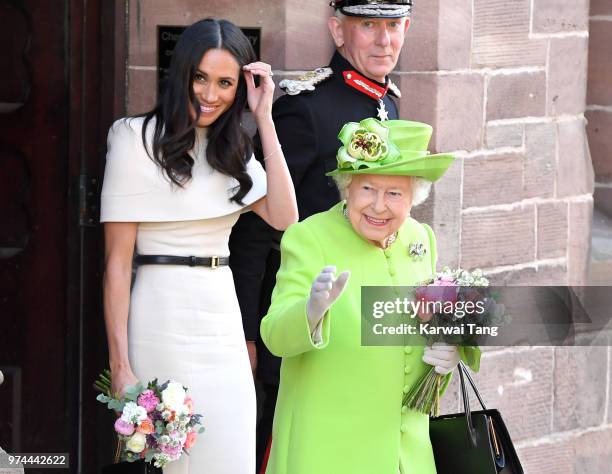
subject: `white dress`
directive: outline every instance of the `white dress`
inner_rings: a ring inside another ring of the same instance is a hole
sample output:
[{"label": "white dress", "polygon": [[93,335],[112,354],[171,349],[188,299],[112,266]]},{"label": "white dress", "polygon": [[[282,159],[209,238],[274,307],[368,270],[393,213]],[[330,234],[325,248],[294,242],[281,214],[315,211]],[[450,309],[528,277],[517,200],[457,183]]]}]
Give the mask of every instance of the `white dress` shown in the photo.
[{"label": "white dress", "polygon": [[[143,383],[154,379],[179,381],[189,389],[197,413],[201,413],[206,431],[199,436],[189,455],[165,467],[164,474],[253,474],[255,470],[255,439],[256,405],[254,388],[232,273],[227,265],[218,268],[160,265],[139,266],[131,295],[128,336],[130,361],[135,374]],[[236,181],[211,169],[205,160],[206,132],[198,131],[194,154],[193,178],[183,189],[172,186],[156,164],[146,155],[141,140],[142,118],[117,121],[109,131],[107,160],[102,196],[101,222],[138,222],[136,252],[143,255],[214,256],[229,256],[228,241],[231,229],[244,208],[228,200]],[[243,200],[247,206],[266,194],[265,173],[257,161],[251,158],[247,168],[254,186]]]}]

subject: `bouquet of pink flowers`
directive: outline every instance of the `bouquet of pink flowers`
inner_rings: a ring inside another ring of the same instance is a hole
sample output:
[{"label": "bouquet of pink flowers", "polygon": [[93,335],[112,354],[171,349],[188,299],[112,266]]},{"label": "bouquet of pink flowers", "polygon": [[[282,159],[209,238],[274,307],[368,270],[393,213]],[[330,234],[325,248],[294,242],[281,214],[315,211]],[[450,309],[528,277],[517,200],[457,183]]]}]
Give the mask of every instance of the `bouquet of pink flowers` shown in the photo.
[{"label": "bouquet of pink flowers", "polygon": [[[479,371],[480,350],[477,344],[479,337],[486,333],[487,328],[502,321],[505,309],[502,305],[496,303],[492,293],[488,287],[489,283],[480,270],[470,272],[459,268],[455,270],[446,268],[437,275],[414,290],[414,299],[418,305],[419,333],[425,336],[427,346],[440,342],[457,345],[461,359],[474,371]],[[404,405],[411,409],[434,416],[439,415],[440,392],[447,382],[449,376],[436,373],[433,365],[426,374],[404,397]]]},{"label": "bouquet of pink flowers", "polygon": [[108,408],[120,413],[114,425],[119,440],[116,461],[134,462],[141,459],[162,468],[172,461],[176,461],[194,445],[198,433],[204,432],[204,428],[200,427],[202,416],[194,413],[193,402],[186,389],[178,382],[168,381],[160,385],[156,379],[144,386],[140,383],[127,388],[124,396],[120,398],[111,394],[111,386],[110,371],[106,370],[94,383],[94,387],[102,393],[97,396],[97,400],[107,405]]}]

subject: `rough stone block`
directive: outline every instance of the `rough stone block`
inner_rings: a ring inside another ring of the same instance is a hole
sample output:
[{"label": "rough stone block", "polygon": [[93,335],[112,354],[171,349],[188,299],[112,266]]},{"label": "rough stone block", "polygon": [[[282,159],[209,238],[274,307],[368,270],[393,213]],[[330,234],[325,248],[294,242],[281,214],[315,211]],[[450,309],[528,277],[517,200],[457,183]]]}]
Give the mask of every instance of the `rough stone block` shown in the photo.
[{"label": "rough stone block", "polygon": [[470,67],[472,40],[472,4],[471,0],[439,0],[440,7],[439,10],[438,23],[440,27],[438,34],[438,68],[443,70],[462,69],[466,69]]},{"label": "rough stone block", "polygon": [[489,79],[487,105],[487,120],[505,119],[532,116],[536,117],[545,115],[546,85],[546,72],[540,72],[524,72],[513,74],[502,74],[493,76]]},{"label": "rough stone block", "polygon": [[537,268],[524,268],[516,270],[510,270],[501,272],[497,272],[492,274],[488,273],[487,277],[490,281],[492,285],[505,286],[529,286],[533,285],[544,286],[560,286],[567,285],[568,279],[566,265],[562,264],[560,265],[538,265]]},{"label": "rough stone block", "polygon": [[577,286],[585,285],[587,281],[588,269],[590,258],[591,234],[593,207],[593,202],[591,198],[590,200],[575,202],[570,202],[569,213],[568,217],[569,225],[568,258],[568,268],[569,284]]},{"label": "rough stone block", "polygon": [[486,128],[486,147],[490,149],[505,147],[520,147],[523,145],[524,125],[520,123],[505,124],[487,123]]},{"label": "rough stone block", "polygon": [[404,71],[433,71],[438,69],[439,20],[439,0],[432,0],[425,4],[415,2],[411,19],[411,24],[406,34],[404,45],[401,52],[397,67],[397,70]]},{"label": "rough stone block", "polygon": [[477,212],[464,212],[462,216],[461,247],[461,267],[470,268],[478,267],[485,268],[531,262],[535,256],[535,209],[531,204],[506,210],[492,210]]},{"label": "rough stone block", "polygon": [[550,41],[549,73],[548,80],[548,115],[579,114],[584,112],[586,99],[588,46],[588,38],[580,37],[569,37],[567,38],[555,38]]},{"label": "rough stone block", "polygon": [[604,421],[604,416],[607,386],[607,379],[602,375],[608,372],[607,347],[555,347],[554,352],[555,359],[554,370],[554,382],[553,431],[567,431],[579,428],[586,428],[599,425]]},{"label": "rough stone block", "polygon": [[140,114],[148,111],[152,109],[157,99],[157,71],[133,69],[128,69],[128,76],[127,109],[126,111],[128,115]]},{"label": "rough stone block", "polygon": [[[553,402],[552,396],[553,372],[553,349],[548,347],[500,353],[490,352],[483,355],[480,372],[475,375],[475,380],[483,398],[488,405],[499,409],[503,416],[511,436],[515,443],[523,439],[539,437],[550,433],[552,412],[550,408]],[[477,400],[472,395],[471,406],[476,406]]]},{"label": "rough stone block", "polygon": [[579,30],[584,31],[588,29],[589,7],[589,0],[533,0],[533,23],[532,28],[534,33],[554,33]]},{"label": "rough stone block", "polygon": [[587,129],[588,139],[596,180],[601,183],[612,182],[612,112],[596,110],[598,111],[589,111],[585,114],[588,121]]},{"label": "rough stone block", "polygon": [[553,203],[545,203],[537,205],[537,240],[538,244],[537,253],[537,258],[541,259],[565,257],[567,253],[568,227],[568,205],[564,202],[555,202]]},{"label": "rough stone block", "polygon": [[594,191],[594,208],[601,212],[609,218],[612,218],[612,188],[606,187],[596,187]]},{"label": "rough stone block", "polygon": [[612,15],[612,3],[608,0],[590,0],[590,16],[607,16]]},{"label": "rough stone block", "polygon": [[609,46],[612,42],[612,21],[597,20],[590,22],[589,43],[588,82],[587,103],[596,105],[607,106],[612,106],[612,88],[610,85],[610,79],[612,76],[612,57]]},{"label": "rough stone block", "polygon": [[224,18],[242,27],[258,27],[262,29],[261,59],[271,64],[274,69],[284,69],[285,57],[285,6],[279,7],[278,2],[274,0],[259,0],[247,3],[239,8],[230,8],[226,0],[206,0],[205,5],[199,0],[185,0],[170,2],[163,0],[135,0],[129,2],[129,57],[130,65],[145,66],[154,66],[158,63],[156,59],[157,45],[157,25],[167,25],[188,26],[198,20],[208,17]]},{"label": "rough stone block", "polygon": [[525,125],[525,150],[523,196],[527,198],[541,197],[546,198],[554,196],[556,168],[556,150],[557,132],[555,124],[551,123],[530,123]]},{"label": "rough stone block", "polygon": [[438,268],[448,267],[455,268],[459,265],[461,222],[461,189],[462,159],[456,159],[443,177],[434,184],[432,211],[433,215],[432,226],[437,238],[438,256]]},{"label": "rough stone block", "polygon": [[465,159],[464,164],[463,208],[502,204],[507,204],[521,200],[523,181],[523,156],[519,154],[505,154],[501,155],[483,156]]},{"label": "rough stone block", "polygon": [[399,115],[401,119],[420,121],[434,125],[434,135],[430,144],[430,150],[435,146],[435,129],[437,101],[437,77],[433,74],[407,74],[399,76],[392,76],[393,81],[399,86],[402,92],[402,96],[399,102]]},{"label": "rough stone block", "polygon": [[474,0],[474,23],[472,61],[472,66],[491,67],[533,66],[544,66],[546,62],[546,44],[542,39],[529,39],[530,25],[530,0],[516,0],[511,2],[495,0]]},{"label": "rough stone block", "polygon": [[437,119],[435,127],[436,141],[436,148],[441,151],[460,150],[472,150],[481,148],[483,141],[483,119],[484,81],[482,76],[478,74],[454,74],[450,75],[438,76]]},{"label": "rough stone block", "polygon": [[585,121],[582,119],[563,121],[558,123],[558,157],[557,180],[557,196],[567,196],[585,194],[592,194],[594,185],[594,173],[585,130]]},{"label": "rough stone block", "polygon": [[[305,2],[297,0],[286,0],[283,8],[279,8],[278,2],[257,2],[264,4],[259,8],[272,17],[275,13],[269,9],[285,10],[285,30],[282,34],[285,47],[285,62],[284,69],[291,70],[307,70],[327,65],[335,47],[327,25],[328,18],[333,15],[333,9],[329,7],[329,2]],[[278,5],[272,8],[268,3]],[[262,35],[266,32],[262,29]]]}]

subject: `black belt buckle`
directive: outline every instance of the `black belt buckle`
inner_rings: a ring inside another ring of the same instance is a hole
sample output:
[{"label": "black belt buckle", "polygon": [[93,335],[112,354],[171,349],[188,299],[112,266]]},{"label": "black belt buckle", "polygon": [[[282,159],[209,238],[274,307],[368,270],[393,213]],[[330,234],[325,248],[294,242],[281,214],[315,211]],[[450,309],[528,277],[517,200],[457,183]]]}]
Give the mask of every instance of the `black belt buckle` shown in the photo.
[{"label": "black belt buckle", "polygon": [[197,265],[197,257],[193,256],[190,256],[189,259],[189,264],[187,264],[191,267],[193,267]]},{"label": "black belt buckle", "polygon": [[219,257],[217,256],[212,256],[211,259],[211,269],[217,269],[219,266]]}]

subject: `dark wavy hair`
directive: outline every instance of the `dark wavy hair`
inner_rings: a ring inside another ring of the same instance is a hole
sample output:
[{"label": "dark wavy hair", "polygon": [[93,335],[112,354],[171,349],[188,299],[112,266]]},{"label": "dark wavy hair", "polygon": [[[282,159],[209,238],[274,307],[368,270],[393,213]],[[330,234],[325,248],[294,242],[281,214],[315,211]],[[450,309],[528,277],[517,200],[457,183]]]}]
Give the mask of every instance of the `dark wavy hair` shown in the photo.
[{"label": "dark wavy hair", "polygon": [[[194,160],[187,152],[194,147],[196,125],[200,115],[200,105],[193,91],[193,80],[202,58],[206,52],[212,49],[221,49],[230,52],[240,66],[238,86],[233,104],[208,127],[206,155],[207,161],[212,168],[237,180],[236,193],[229,199],[243,205],[242,200],[252,187],[252,181],[246,170],[246,164],[253,153],[253,142],[241,125],[241,118],[247,102],[247,87],[241,67],[255,61],[255,54],[250,42],[238,27],[229,21],[208,18],[194,23],[183,32],[174,50],[168,75],[162,94],[154,109],[143,115],[142,139],[148,154],[164,171],[172,182],[181,187],[191,179]],[[146,130],[155,117],[152,150],[147,146]],[[195,120],[190,111],[190,104],[195,112]]]}]

